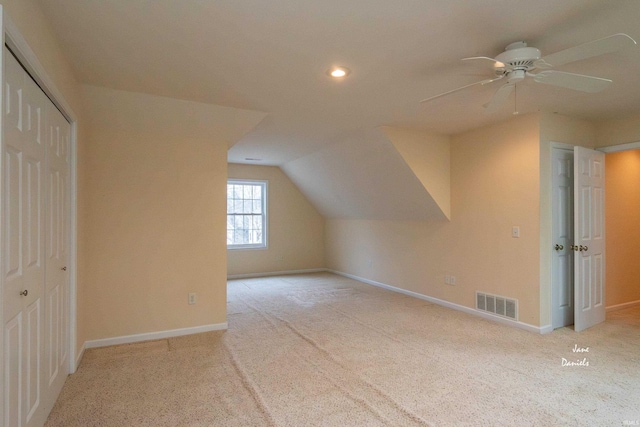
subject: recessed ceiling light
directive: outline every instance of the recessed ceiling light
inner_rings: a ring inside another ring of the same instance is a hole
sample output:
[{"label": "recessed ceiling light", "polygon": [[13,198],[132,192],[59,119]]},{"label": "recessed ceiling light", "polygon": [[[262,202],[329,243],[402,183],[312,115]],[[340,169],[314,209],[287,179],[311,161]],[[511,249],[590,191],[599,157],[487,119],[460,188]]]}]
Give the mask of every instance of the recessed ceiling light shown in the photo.
[{"label": "recessed ceiling light", "polygon": [[348,68],[340,66],[335,66],[337,67],[332,67],[328,72],[328,74],[332,77],[337,79],[346,77],[350,72]]},{"label": "recessed ceiling light", "polygon": [[258,162],[263,160],[259,158],[254,158],[248,157],[244,159],[247,161],[253,161]]}]

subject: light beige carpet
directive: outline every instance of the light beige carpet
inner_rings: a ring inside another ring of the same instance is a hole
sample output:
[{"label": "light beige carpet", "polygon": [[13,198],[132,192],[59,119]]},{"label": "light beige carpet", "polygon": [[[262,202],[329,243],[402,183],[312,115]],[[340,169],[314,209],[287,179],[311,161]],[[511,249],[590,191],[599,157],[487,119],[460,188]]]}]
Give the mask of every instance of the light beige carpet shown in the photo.
[{"label": "light beige carpet", "polygon": [[[578,334],[568,327],[543,336],[509,327],[330,274],[319,274],[229,281],[229,331],[88,350],[77,373],[69,377],[46,426],[450,426],[454,425],[583,426],[620,426],[640,419],[640,308],[616,312],[605,323]],[[589,366],[562,366],[562,360],[577,361],[586,357]],[[589,353],[573,353],[574,346],[589,347]]]}]

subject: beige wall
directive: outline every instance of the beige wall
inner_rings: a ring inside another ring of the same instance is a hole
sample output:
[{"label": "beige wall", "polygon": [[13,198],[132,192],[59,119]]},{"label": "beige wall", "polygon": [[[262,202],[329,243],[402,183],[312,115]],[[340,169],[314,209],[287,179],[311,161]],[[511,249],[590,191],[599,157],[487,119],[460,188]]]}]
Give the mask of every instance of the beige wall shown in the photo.
[{"label": "beige wall", "polygon": [[[85,262],[81,267],[85,279],[87,340],[89,340],[226,322],[226,210],[227,146],[262,119],[262,114],[198,103],[87,86],[82,86],[91,126],[84,161],[87,168],[84,221],[86,228]],[[197,293],[197,305],[188,305],[189,292]]]},{"label": "beige wall", "polygon": [[605,165],[606,191],[606,251],[607,255],[606,278],[606,306],[611,306],[640,300],[640,263],[638,259],[640,248],[640,150],[606,154]]},{"label": "beige wall", "polygon": [[[85,129],[84,112],[80,88],[73,74],[70,64],[60,47],[57,39],[36,0],[0,0],[4,13],[8,14],[32,50],[58,90],[77,118],[77,156],[80,160],[84,156],[85,142]],[[77,279],[77,316],[78,320],[76,331],[77,336],[76,345],[76,352],[81,348],[86,338],[86,325],[82,320],[86,314],[86,296],[84,284],[84,278],[79,271]],[[85,193],[85,189],[82,182],[86,172],[83,163],[79,160],[77,169],[78,181],[78,212],[82,212],[84,208],[82,201]],[[78,264],[83,263],[83,250],[85,243],[84,223],[79,219],[77,226],[78,230]]]},{"label": "beige wall", "polygon": [[[476,290],[517,298],[519,302],[519,320],[532,325],[540,326],[539,189],[539,116],[534,114],[516,118],[507,122],[452,137],[450,150],[451,168],[451,221],[404,222],[396,221],[326,220],[327,264],[329,268],[474,308]],[[445,274],[456,275],[457,283],[454,287],[444,283]],[[511,237],[511,227],[518,225],[522,236],[516,239]]]},{"label": "beige wall", "polygon": [[268,249],[228,250],[228,275],[261,273],[324,268],[324,219],[291,181],[278,167],[235,164],[228,164],[228,178],[268,180]]}]

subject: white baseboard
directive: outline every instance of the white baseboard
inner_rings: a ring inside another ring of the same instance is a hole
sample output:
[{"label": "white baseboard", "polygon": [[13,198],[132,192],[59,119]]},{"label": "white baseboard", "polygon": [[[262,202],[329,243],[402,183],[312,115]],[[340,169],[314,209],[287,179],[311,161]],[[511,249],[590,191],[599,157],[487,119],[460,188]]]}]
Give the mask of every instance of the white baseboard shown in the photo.
[{"label": "white baseboard", "polygon": [[625,303],[615,305],[606,307],[606,312],[608,312],[620,310],[632,307],[638,305],[640,305],[640,300],[635,300],[637,301],[633,301]]},{"label": "white baseboard", "polygon": [[540,334],[546,334],[552,332],[553,332],[554,329],[552,325],[546,325],[540,327]]},{"label": "white baseboard", "polygon": [[540,327],[521,322],[508,319],[487,313],[468,307],[447,301],[425,295],[386,284],[335,270],[327,269],[327,271],[372,285],[378,287],[407,295],[449,308],[477,316],[506,325],[515,327],[536,333],[543,334],[553,331],[550,325]]},{"label": "white baseboard", "polygon": [[78,368],[80,364],[84,354],[86,348],[86,341],[82,346],[76,358],[75,363],[75,368],[72,373],[76,371]]},{"label": "white baseboard", "polygon": [[82,348],[88,349],[109,346],[123,344],[162,339],[193,334],[228,329],[228,322],[223,322],[225,323],[214,324],[185,328],[161,331],[123,336],[94,340],[86,341]]},{"label": "white baseboard", "polygon": [[325,268],[317,268],[313,269],[291,270],[270,272],[254,273],[242,274],[228,275],[227,280],[239,279],[264,277],[285,275],[302,274],[308,274],[313,273],[324,272],[329,271]]}]

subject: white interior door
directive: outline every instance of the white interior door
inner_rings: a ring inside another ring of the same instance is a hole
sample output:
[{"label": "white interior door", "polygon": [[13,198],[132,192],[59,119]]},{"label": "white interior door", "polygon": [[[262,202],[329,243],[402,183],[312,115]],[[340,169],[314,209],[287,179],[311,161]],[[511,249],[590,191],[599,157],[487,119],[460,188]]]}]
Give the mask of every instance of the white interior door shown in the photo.
[{"label": "white interior door", "polygon": [[605,158],[603,153],[581,147],[574,147],[574,169],[575,173],[574,186],[575,207],[574,211],[575,247],[575,331],[581,331],[605,320],[605,243],[604,210],[605,197],[604,164]]},{"label": "white interior door", "polygon": [[573,262],[574,254],[571,248],[573,241],[573,219],[574,155],[573,150],[554,148],[552,152],[552,234],[553,238],[552,279],[552,328],[557,328],[574,324],[574,281]]},{"label": "white interior door", "polygon": [[70,125],[54,105],[50,101],[46,107],[46,208],[45,212],[46,244],[46,272],[45,289],[46,305],[45,328],[46,334],[45,347],[46,379],[45,383],[46,409],[47,415],[52,408],[69,373],[67,359],[69,343],[68,328],[69,275],[68,271],[69,247],[69,227],[70,223],[69,206],[70,137]]},{"label": "white interior door", "polygon": [[44,122],[46,97],[11,54],[4,48],[5,71],[4,140],[2,147],[2,256],[4,348],[4,426],[38,426],[43,424],[46,414],[43,407],[42,366],[43,358],[45,261],[44,256],[45,232],[44,215],[44,171],[45,163]]}]

